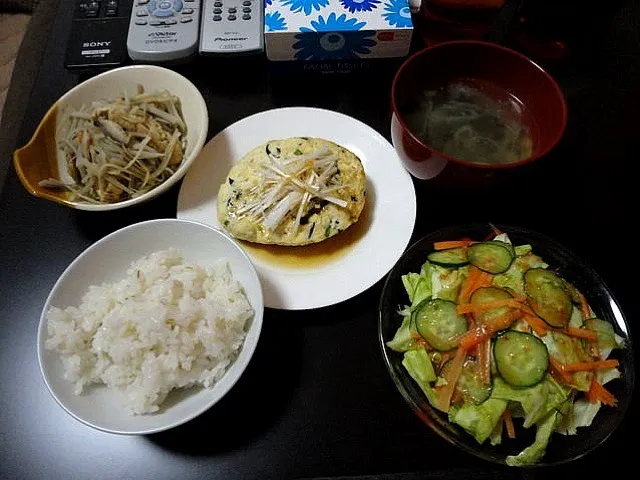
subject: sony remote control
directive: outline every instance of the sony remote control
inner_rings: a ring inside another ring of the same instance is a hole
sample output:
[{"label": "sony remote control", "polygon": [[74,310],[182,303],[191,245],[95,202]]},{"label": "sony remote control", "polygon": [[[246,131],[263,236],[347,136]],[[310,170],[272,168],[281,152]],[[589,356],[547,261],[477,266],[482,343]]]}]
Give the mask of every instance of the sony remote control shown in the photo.
[{"label": "sony remote control", "polygon": [[159,63],[185,61],[197,53],[198,45],[201,0],[135,0],[131,14],[127,40],[127,50],[131,59],[138,62]]},{"label": "sony remote control", "polygon": [[264,0],[203,0],[200,35],[199,50],[200,55],[227,54],[242,54],[261,53],[264,48],[264,20],[263,16]]},{"label": "sony remote control", "polygon": [[129,22],[133,0],[74,0],[72,17],[64,63],[65,68],[73,70],[99,67],[112,68],[128,62],[126,46],[127,30]]}]

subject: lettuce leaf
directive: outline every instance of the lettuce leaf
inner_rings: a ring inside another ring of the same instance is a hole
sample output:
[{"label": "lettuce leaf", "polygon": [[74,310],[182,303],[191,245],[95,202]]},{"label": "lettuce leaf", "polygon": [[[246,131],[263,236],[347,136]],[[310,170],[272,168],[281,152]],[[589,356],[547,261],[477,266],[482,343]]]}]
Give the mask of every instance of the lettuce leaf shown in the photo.
[{"label": "lettuce leaf", "polygon": [[404,352],[413,348],[416,342],[412,335],[411,322],[411,315],[409,311],[403,313],[404,317],[401,325],[396,332],[392,340],[389,341],[385,344],[391,349],[398,352]]},{"label": "lettuce leaf", "polygon": [[482,443],[489,438],[494,430],[507,406],[507,401],[502,399],[490,398],[478,405],[465,404],[459,408],[452,408],[449,414],[449,421],[457,424],[463,428],[476,439],[477,443]]},{"label": "lettuce leaf", "polygon": [[521,388],[512,387],[499,377],[494,378],[492,398],[512,401],[520,403],[524,416],[523,427],[528,428],[537,423],[540,419],[544,417],[551,411],[559,407],[568,398],[569,390],[559,385],[548,373],[541,382],[531,387]]},{"label": "lettuce leaf", "polygon": [[536,425],[537,429],[534,443],[515,456],[507,456],[506,461],[507,465],[520,467],[533,465],[537,462],[544,456],[548,443],[557,423],[559,414],[555,410],[550,412],[547,416],[542,418]]},{"label": "lettuce leaf", "polygon": [[524,273],[531,268],[547,268],[548,266],[540,257],[529,252],[522,255],[517,254],[518,250],[516,248],[516,257],[507,271],[494,276],[492,283],[503,288],[508,288],[516,292],[523,294],[524,292]]},{"label": "lettuce leaf", "polygon": [[429,402],[432,406],[436,405],[436,391],[431,387],[431,383],[436,380],[436,374],[428,354],[424,349],[417,349],[405,352],[402,364],[409,374],[422,390],[426,396]]},{"label": "lettuce leaf", "polygon": [[[556,430],[560,433],[566,435],[576,435],[578,427],[585,427],[590,426],[602,405],[599,401],[592,403],[585,398],[579,398],[571,405],[561,410],[562,417],[558,423]],[[604,385],[609,382],[620,377],[622,373],[616,368],[597,371],[596,378],[600,384]]]},{"label": "lettuce leaf", "polygon": [[430,277],[415,273],[409,273],[402,276],[402,281],[409,298],[410,303],[414,305],[431,296],[431,281]]},{"label": "lettuce leaf", "polygon": [[[540,338],[547,347],[549,354],[563,364],[567,364],[590,360],[589,354],[585,351],[584,346],[580,340],[569,336],[563,333],[555,331],[549,331],[546,335]],[[578,371],[573,374],[573,383],[576,389],[585,392],[589,390],[593,373],[588,371]]]},{"label": "lettuce leaf", "polygon": [[467,275],[468,268],[466,267],[455,269],[446,268],[429,263],[425,273],[429,275],[431,280],[432,298],[438,298],[455,302],[460,288]]}]

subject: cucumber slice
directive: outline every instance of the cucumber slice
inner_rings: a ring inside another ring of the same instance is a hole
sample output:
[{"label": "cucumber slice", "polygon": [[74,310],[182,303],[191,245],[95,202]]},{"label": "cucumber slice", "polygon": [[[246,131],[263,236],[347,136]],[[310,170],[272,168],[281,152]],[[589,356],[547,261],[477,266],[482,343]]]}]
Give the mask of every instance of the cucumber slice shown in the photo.
[{"label": "cucumber slice", "polygon": [[[461,373],[456,384],[456,390],[464,403],[470,403],[478,405],[486,400],[490,397],[492,390],[492,383],[484,383],[480,379],[478,362],[472,357],[467,357],[462,369]],[[446,372],[452,366],[452,359],[445,363],[440,372],[440,376],[446,376]]]},{"label": "cucumber slice", "polygon": [[415,313],[414,319],[417,331],[424,337],[431,346],[440,351],[447,351],[456,347],[456,337],[467,331],[468,327],[466,318],[456,312],[456,304],[450,301],[439,299],[431,299],[423,304]]},{"label": "cucumber slice", "polygon": [[489,244],[495,244],[503,247],[508,249],[510,251],[511,255],[515,257],[516,255],[516,251],[514,246],[510,243],[498,240],[489,240],[482,243]]},{"label": "cucumber slice", "polygon": [[617,348],[618,346],[615,336],[615,332],[612,324],[606,321],[596,318],[592,318],[585,321],[585,327],[590,330],[596,332],[598,349],[601,350]]},{"label": "cucumber slice", "polygon": [[[471,296],[470,301],[472,303],[486,303],[498,300],[514,298],[509,292],[499,287],[490,286],[488,287],[481,287],[475,290]],[[474,319],[480,323],[486,323],[492,319],[510,312],[511,308],[506,306],[504,307],[500,307],[484,312],[474,313]]]},{"label": "cucumber slice", "polygon": [[430,262],[443,267],[460,267],[469,264],[468,254],[466,248],[451,248],[430,253],[427,258]]},{"label": "cucumber slice", "polygon": [[564,328],[569,321],[573,307],[570,296],[565,289],[565,285],[562,279],[553,272],[542,268],[533,268],[526,271],[524,275],[524,289],[529,298],[529,302],[535,313],[551,326],[557,328]]},{"label": "cucumber slice", "polygon": [[488,241],[471,245],[468,249],[468,255],[470,263],[482,270],[488,273],[497,274],[505,272],[511,265],[515,257],[514,251],[512,246],[504,242],[494,241]]},{"label": "cucumber slice", "polygon": [[535,385],[543,379],[549,364],[547,347],[540,339],[533,335],[518,331],[510,330],[498,336],[494,343],[494,355],[497,369],[499,374],[506,382],[515,387],[527,387]]}]

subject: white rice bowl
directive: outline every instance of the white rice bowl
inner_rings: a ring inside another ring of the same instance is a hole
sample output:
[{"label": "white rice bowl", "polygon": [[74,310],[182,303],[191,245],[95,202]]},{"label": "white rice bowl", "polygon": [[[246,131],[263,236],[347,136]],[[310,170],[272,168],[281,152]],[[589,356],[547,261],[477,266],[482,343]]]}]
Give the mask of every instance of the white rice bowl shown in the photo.
[{"label": "white rice bowl", "polygon": [[56,282],[42,311],[38,336],[38,354],[44,379],[52,395],[67,412],[87,425],[112,433],[137,434],[157,432],[181,424],[208,409],[230,389],[244,370],[254,351],[261,330],[263,307],[260,284],[250,260],[232,239],[216,229],[194,222],[171,219],[144,222],[126,227],[100,240],[79,255]]}]

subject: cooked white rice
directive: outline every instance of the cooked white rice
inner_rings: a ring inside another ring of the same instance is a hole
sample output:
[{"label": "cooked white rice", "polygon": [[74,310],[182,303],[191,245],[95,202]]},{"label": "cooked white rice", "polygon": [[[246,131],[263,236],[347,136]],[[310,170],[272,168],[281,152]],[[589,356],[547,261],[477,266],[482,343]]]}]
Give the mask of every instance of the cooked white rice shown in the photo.
[{"label": "cooked white rice", "polygon": [[219,380],[236,357],[244,341],[248,324],[254,313],[241,285],[233,278],[227,262],[222,260],[212,269],[186,263],[178,250],[171,249],[157,252],[133,262],[122,281],[89,286],[79,306],[53,307],[46,314],[49,337],[45,347],[59,352],[65,371],[65,378],[74,384],[76,394],[81,394],[86,386],[100,384],[123,391],[126,399],[125,405],[134,415],[155,412],[172,389],[198,385],[209,387]]}]

